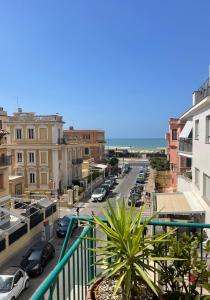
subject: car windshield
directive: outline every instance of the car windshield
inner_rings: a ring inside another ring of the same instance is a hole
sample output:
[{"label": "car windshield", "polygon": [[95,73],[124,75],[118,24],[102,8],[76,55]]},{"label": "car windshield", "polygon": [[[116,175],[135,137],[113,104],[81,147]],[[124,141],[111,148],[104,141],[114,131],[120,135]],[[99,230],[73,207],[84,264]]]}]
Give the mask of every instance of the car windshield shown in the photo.
[{"label": "car windshield", "polygon": [[106,180],[105,183],[107,184],[111,184],[111,180]]},{"label": "car windshield", "polygon": [[0,275],[0,292],[7,292],[11,290],[12,289],[13,277],[14,276],[8,276]]},{"label": "car windshield", "polygon": [[31,251],[27,257],[27,260],[30,261],[36,261],[40,260],[42,251],[40,250],[34,250],[32,251]]},{"label": "car windshield", "polygon": [[92,193],[97,194],[102,194],[103,190],[100,188],[99,188],[95,189],[96,190]]},{"label": "car windshield", "polygon": [[70,218],[69,218],[66,216],[64,216],[61,220],[60,218],[59,224],[62,226],[67,226],[69,223],[70,222]]}]

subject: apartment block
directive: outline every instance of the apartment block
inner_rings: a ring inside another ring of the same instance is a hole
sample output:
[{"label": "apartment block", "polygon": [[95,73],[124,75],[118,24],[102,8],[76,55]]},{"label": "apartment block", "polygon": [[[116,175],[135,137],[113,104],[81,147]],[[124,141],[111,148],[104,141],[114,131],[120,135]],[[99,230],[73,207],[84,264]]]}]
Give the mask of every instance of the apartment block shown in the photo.
[{"label": "apartment block", "polygon": [[12,164],[10,168],[10,175],[15,176],[24,176],[24,189],[30,191],[61,191],[69,185],[72,184],[72,180],[82,178],[82,172],[81,166],[82,162],[82,146],[79,144],[66,145],[63,135],[63,117],[57,114],[55,115],[37,115],[31,112],[24,112],[20,109],[11,116],[8,116],[6,122],[6,129],[9,133],[7,140],[7,151],[12,157]]},{"label": "apartment block", "polygon": [[103,130],[83,130],[75,129],[72,127],[70,127],[69,130],[64,130],[64,139],[65,137],[67,143],[70,144],[75,144],[79,143],[82,144],[83,150],[83,159],[85,160],[90,159],[94,159],[94,162],[99,162],[103,161],[105,153],[105,134]]}]

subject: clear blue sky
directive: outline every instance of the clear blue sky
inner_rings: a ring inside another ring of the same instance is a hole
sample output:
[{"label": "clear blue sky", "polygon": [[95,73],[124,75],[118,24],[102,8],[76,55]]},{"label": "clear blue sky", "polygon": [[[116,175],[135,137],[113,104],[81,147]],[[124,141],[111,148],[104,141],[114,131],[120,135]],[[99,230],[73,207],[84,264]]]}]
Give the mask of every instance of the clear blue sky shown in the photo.
[{"label": "clear blue sky", "polygon": [[73,125],[78,128],[105,128],[107,137],[163,137],[168,127],[168,118],[172,116],[177,117],[191,105],[191,93],[208,77],[208,66],[210,62],[210,27],[209,22],[210,0],[69,0],[18,0],[1,0],[0,5],[0,103],[10,114],[17,109],[17,95],[23,111],[33,111],[39,114],[53,114],[58,112],[63,115],[66,122],[66,126]]}]

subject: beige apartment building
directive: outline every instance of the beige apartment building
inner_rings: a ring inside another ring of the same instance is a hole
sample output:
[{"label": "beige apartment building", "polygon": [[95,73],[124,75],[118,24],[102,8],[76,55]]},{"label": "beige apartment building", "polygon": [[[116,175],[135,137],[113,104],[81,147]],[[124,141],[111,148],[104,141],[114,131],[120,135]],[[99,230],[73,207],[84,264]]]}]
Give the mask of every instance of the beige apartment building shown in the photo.
[{"label": "beige apartment building", "polygon": [[9,179],[8,181],[9,173],[9,167],[11,164],[11,156],[7,154],[7,146],[6,148],[7,139],[8,135],[6,131],[6,127],[5,123],[7,119],[7,112],[2,109],[4,108],[0,107],[0,204],[1,206],[7,203],[10,198],[9,191]]},{"label": "beige apartment building", "polygon": [[102,130],[89,130],[75,129],[72,127],[70,127],[69,130],[64,130],[64,136],[68,144],[78,144],[76,143],[82,144],[83,148],[83,159],[86,160],[93,159],[95,163],[96,162],[101,162],[104,160],[105,152],[105,132]]},{"label": "beige apartment building", "polygon": [[24,189],[30,191],[61,191],[72,184],[72,180],[79,179],[82,177],[82,170],[81,166],[82,162],[82,149],[81,145],[66,145],[63,135],[63,117],[57,114],[55,115],[37,115],[31,112],[24,112],[19,108],[17,112],[10,116],[7,117],[6,126],[6,130],[10,133],[7,137],[7,153],[12,156],[12,164],[10,168],[10,175],[15,176],[24,176]]}]

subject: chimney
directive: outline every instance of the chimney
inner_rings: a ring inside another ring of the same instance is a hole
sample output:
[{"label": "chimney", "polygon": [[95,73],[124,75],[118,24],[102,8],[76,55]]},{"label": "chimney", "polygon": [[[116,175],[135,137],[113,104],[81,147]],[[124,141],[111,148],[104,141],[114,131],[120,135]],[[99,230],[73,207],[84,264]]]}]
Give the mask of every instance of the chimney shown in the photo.
[{"label": "chimney", "polygon": [[69,130],[74,130],[74,127],[73,126],[69,126]]},{"label": "chimney", "polygon": [[194,91],[192,95],[192,104],[193,106],[197,104],[197,91]]}]

